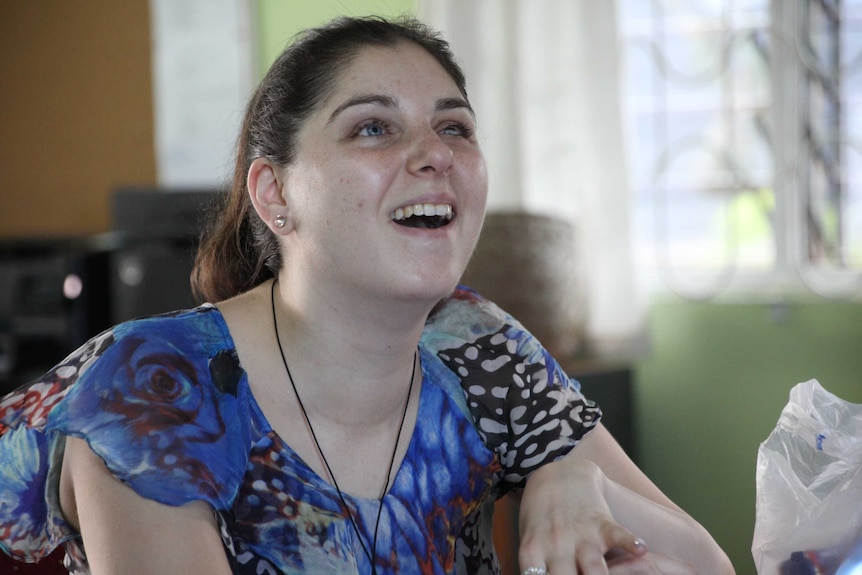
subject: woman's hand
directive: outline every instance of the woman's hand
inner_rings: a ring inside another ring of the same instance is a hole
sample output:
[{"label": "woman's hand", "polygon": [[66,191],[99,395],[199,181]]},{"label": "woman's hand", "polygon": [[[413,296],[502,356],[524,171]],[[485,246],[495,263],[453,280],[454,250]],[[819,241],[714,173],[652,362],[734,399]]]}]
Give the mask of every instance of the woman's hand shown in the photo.
[{"label": "woman's hand", "polygon": [[[644,571],[644,566],[636,560],[647,555],[646,546],[640,539],[615,521],[605,500],[602,471],[591,461],[579,458],[564,458],[556,462],[547,464],[531,475],[522,496],[520,508],[520,537],[519,562],[522,569],[528,572],[530,567],[544,567],[552,575],[598,575],[638,573],[661,573],[661,571]],[[621,559],[611,572],[605,556],[611,552],[629,560]],[[685,573],[678,570],[667,573]]]},{"label": "woman's hand", "polygon": [[[622,554],[638,558],[646,556],[652,563],[652,572],[685,573],[681,568],[689,564],[700,575],[733,575],[734,569],[727,556],[704,528],[675,504],[653,484],[623,451],[605,428],[600,424],[564,457],[534,472],[528,481],[520,504],[522,545],[519,554],[521,569],[544,566],[551,575],[586,575],[628,572],[610,570],[606,562]],[[614,569],[642,568],[637,562],[627,565],[619,559]],[[646,545],[636,545],[635,534],[644,541]],[[660,555],[646,555],[646,549]]]}]

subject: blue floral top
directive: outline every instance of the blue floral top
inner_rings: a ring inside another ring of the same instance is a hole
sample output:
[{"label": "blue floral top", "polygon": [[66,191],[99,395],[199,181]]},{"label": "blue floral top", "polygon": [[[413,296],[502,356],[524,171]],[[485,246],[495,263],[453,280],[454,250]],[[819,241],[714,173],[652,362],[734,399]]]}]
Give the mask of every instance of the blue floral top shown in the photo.
[{"label": "blue floral top", "polygon": [[[64,543],[67,568],[74,573],[89,573],[80,536],[64,521],[59,504],[59,472],[65,436],[83,437],[112,473],[142,496],[173,506],[197,500],[208,502],[217,517],[226,555],[235,574],[371,573],[371,565],[334,488],[321,478],[272,430],[252,394],[224,319],[216,308],[208,304],[195,309],[123,323],[91,340],[38,380],[0,399],[0,548],[19,560],[36,561]],[[378,573],[498,573],[491,539],[493,501],[507,490],[521,488],[532,470],[565,454],[597,422],[601,414],[531,335],[509,316],[467,288],[459,288],[432,311],[419,344],[423,380],[417,422],[403,461],[383,502],[375,560]],[[371,541],[380,502],[344,495],[365,541]]]}]

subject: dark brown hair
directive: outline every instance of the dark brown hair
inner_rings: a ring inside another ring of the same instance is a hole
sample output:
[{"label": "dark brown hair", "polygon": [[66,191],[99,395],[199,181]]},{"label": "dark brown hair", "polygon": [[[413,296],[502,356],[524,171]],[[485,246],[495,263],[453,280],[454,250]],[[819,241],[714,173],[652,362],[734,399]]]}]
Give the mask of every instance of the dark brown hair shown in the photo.
[{"label": "dark brown hair", "polygon": [[277,238],[255,212],[249,197],[245,179],[251,164],[256,158],[266,158],[283,168],[294,160],[297,133],[305,120],[320,107],[332,91],[338,75],[365,46],[393,46],[401,42],[412,42],[423,48],[437,60],[450,76],[466,100],[465,78],[447,43],[440,35],[418,20],[408,17],[391,20],[378,17],[354,18],[340,17],[322,26],[305,31],[274,62],[251,98],[245,114],[237,147],[231,189],[213,215],[203,234],[192,274],[192,288],[199,301],[217,302],[245,292],[277,274],[282,262]]}]

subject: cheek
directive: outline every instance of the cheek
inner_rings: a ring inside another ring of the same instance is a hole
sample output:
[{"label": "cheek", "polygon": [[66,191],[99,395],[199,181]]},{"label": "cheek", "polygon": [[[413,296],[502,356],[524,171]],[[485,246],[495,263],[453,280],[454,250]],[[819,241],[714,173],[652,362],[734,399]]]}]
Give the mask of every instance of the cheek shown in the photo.
[{"label": "cheek", "polygon": [[488,186],[486,179],[478,179],[473,182],[471,187],[472,191],[467,200],[470,205],[470,211],[477,219],[480,226],[484,218],[487,205]]},{"label": "cheek", "polygon": [[473,244],[477,241],[481,231],[485,217],[488,187],[488,183],[484,165],[482,162],[469,182],[470,189],[473,191],[468,196],[468,200],[471,204],[469,212],[471,219],[470,226],[473,232]]},{"label": "cheek", "polygon": [[462,172],[465,183],[469,193],[469,200],[478,206],[484,208],[487,197],[488,183],[487,170],[484,158],[480,152],[468,157],[464,163]]},{"label": "cheek", "polygon": [[351,170],[349,174],[339,178],[335,198],[333,198],[334,207],[344,211],[358,212],[373,209],[374,202],[382,197],[391,185],[392,175],[384,170],[370,170],[367,166],[358,166]]},{"label": "cheek", "polygon": [[484,214],[486,208],[488,191],[488,184],[486,179],[482,179],[478,188],[480,190],[477,194],[476,202],[478,207],[479,206]]}]

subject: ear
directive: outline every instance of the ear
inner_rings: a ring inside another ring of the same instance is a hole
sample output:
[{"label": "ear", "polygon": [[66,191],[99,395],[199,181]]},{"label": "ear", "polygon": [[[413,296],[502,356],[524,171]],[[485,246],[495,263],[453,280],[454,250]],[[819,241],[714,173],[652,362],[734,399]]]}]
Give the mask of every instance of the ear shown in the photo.
[{"label": "ear", "polygon": [[[273,232],[278,235],[285,235],[292,230],[291,218],[286,200],[282,191],[282,180],[283,172],[281,168],[266,158],[257,158],[251,164],[247,177],[247,186],[250,199],[257,213]],[[284,217],[284,225],[279,227],[276,222]]]}]

